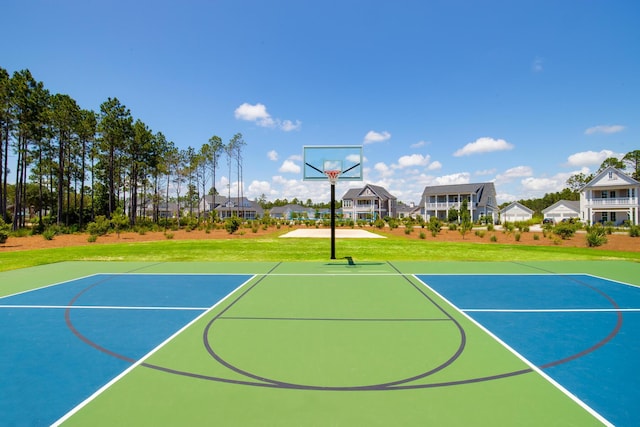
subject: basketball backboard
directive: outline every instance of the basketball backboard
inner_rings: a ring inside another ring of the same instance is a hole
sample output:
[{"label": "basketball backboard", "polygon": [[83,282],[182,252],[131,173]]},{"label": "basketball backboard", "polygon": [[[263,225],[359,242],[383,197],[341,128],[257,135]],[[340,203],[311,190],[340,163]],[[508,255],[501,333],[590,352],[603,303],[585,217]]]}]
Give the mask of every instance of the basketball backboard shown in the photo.
[{"label": "basketball backboard", "polygon": [[340,171],[337,181],[363,181],[363,163],[362,146],[350,145],[318,145],[316,146],[303,146],[304,167],[303,172],[303,180],[307,181],[322,180],[329,180],[325,171]]}]

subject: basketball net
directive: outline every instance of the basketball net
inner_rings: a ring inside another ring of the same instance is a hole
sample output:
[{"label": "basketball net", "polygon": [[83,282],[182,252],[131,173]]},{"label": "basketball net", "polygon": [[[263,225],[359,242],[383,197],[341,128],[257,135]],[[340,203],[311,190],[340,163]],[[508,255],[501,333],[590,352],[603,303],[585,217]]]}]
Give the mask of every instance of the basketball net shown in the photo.
[{"label": "basketball net", "polygon": [[328,179],[331,184],[331,185],[335,185],[341,172],[340,170],[325,170],[324,173],[328,178]]}]

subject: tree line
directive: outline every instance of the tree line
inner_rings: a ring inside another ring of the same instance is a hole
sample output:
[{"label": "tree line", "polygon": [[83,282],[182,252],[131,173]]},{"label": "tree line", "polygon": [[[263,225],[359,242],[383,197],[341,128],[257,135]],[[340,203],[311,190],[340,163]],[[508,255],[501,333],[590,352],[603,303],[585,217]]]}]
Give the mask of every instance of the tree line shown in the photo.
[{"label": "tree line", "polygon": [[[81,108],[70,95],[53,94],[27,70],[16,71],[11,75],[0,66],[0,219],[12,224],[13,230],[24,227],[29,216],[35,215],[40,228],[52,224],[82,227],[99,215],[109,218],[119,208],[126,212],[131,226],[141,217],[151,217],[154,222],[159,221],[161,209],[167,210],[169,201],[176,202],[178,215],[184,207],[192,214],[201,216],[199,199],[206,194],[218,194],[215,184],[222,156],[226,157],[229,182],[235,170],[238,185],[234,197],[242,199],[242,153],[246,144],[241,133],[237,133],[226,143],[216,134],[198,148],[179,149],[160,132],[154,132],[142,121],[133,117],[129,109],[116,98],[108,98],[97,112]],[[15,162],[9,163],[10,154],[16,157]],[[230,184],[227,197],[232,197]]]}]

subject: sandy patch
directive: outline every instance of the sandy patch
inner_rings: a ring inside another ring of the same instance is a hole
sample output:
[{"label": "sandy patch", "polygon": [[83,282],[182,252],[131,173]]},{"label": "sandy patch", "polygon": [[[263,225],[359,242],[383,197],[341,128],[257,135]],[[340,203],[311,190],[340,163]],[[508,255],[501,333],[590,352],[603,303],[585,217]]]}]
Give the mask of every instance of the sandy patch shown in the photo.
[{"label": "sandy patch", "polygon": [[[291,231],[279,237],[284,238],[331,238],[331,229],[307,229],[301,228]],[[353,229],[336,229],[336,238],[387,238],[364,230]]]}]

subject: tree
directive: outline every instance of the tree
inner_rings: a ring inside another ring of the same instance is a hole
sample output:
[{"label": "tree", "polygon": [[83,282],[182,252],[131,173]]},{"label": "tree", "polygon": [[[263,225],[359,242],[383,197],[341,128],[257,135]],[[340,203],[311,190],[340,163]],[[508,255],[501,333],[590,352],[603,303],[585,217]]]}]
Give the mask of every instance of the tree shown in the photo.
[{"label": "tree", "polygon": [[567,179],[566,184],[571,191],[577,192],[586,184],[593,179],[593,175],[588,175],[584,173],[580,172],[571,176],[571,177]]},{"label": "tree", "polygon": [[603,161],[600,167],[596,173],[596,175],[601,172],[608,167],[611,166],[618,169],[625,169],[625,165],[623,161],[618,159],[614,157],[609,157]]},{"label": "tree", "polygon": [[216,203],[215,196],[220,193],[216,190],[216,171],[218,164],[219,158],[223,151],[225,151],[225,147],[220,137],[213,135],[209,140],[209,147],[207,160],[212,170],[212,192],[210,192],[213,196],[213,205],[215,206]]},{"label": "tree", "polygon": [[130,143],[128,147],[129,161],[129,181],[131,189],[130,194],[130,204],[129,217],[130,225],[135,225],[136,219],[138,212],[138,195],[139,181],[145,178],[147,174],[147,169],[151,160],[149,155],[152,151],[152,145],[153,135],[150,129],[140,120],[136,120],[133,126],[133,138],[130,139]]},{"label": "tree", "polygon": [[640,180],[640,150],[635,150],[628,153],[623,157],[622,161],[625,165],[631,172],[631,176],[636,180]]},{"label": "tree", "polygon": [[119,169],[118,156],[122,154],[126,141],[132,136],[132,124],[133,120],[130,111],[116,98],[108,98],[100,107],[100,118],[98,128],[100,135],[100,145],[103,155],[101,162],[101,168],[107,185],[108,199],[107,213],[109,218],[115,210],[116,204],[116,176],[119,180]]},{"label": "tree", "polygon": [[466,234],[471,230],[473,226],[469,209],[468,208],[468,202],[466,198],[462,201],[459,213],[460,213],[460,223],[459,232],[464,240]]}]

